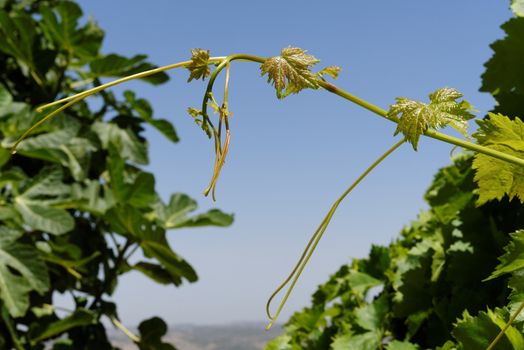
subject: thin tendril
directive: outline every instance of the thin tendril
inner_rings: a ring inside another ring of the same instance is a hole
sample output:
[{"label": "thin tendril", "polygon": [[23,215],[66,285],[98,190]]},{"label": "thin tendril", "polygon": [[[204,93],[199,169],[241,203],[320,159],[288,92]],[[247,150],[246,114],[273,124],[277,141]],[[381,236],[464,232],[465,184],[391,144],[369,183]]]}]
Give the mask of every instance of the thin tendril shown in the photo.
[{"label": "thin tendril", "polygon": [[66,109],[80,101],[86,98],[81,96],[71,100],[67,103],[48,114],[24,132],[14,144],[11,149],[11,154],[15,154],[18,146],[24,139],[36,129],[44,123],[48,121],[61,112]]},{"label": "thin tendril", "polygon": [[[209,185],[204,191],[204,195],[208,195],[211,191],[213,200],[216,201],[215,193],[216,185],[222,168],[225,162],[229,147],[231,135],[228,118],[229,117],[228,102],[228,97],[230,77],[230,65],[227,60],[225,65],[226,69],[226,73],[223,99],[223,103],[220,109],[219,122],[217,135],[218,143],[216,141],[215,154],[215,161],[212,176]],[[223,146],[221,144],[222,128],[223,123],[226,130],[226,134]],[[211,92],[209,92],[209,99],[212,99],[215,104],[214,98]],[[207,106],[207,99],[205,101],[205,102]]]},{"label": "thin tendril", "polygon": [[524,301],[523,301],[518,308],[511,317],[507,324],[503,327],[497,336],[491,343],[486,350],[492,350],[505,333],[507,330],[509,328],[516,318],[524,308]]},{"label": "thin tendril", "polygon": [[[309,260],[330,222],[339,205],[352,190],[377,166],[385,159],[405,142],[405,138],[396,143],[369,166],[345,192],[335,201],[330,210],[308,243],[295,267],[285,280],[275,291],[268,300],[266,307],[266,311],[270,319],[270,322],[266,328],[267,331],[272,327],[279,315],[291,293],[302,272]],[[280,303],[274,316],[271,316],[270,305],[273,299],[291,280],[291,283],[285,295]]]}]

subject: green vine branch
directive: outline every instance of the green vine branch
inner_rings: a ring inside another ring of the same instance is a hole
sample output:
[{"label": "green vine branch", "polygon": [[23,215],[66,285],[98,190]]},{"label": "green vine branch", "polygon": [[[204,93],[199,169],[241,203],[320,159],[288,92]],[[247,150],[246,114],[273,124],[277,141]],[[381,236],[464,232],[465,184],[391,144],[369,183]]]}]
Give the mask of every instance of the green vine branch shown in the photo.
[{"label": "green vine branch", "polygon": [[[502,152],[464,140],[441,133],[431,129],[427,129],[424,134],[426,136],[479,153],[487,155],[498,159],[504,161],[521,166],[524,166],[524,159],[516,157],[510,154]],[[394,116],[390,116],[387,111],[356,96],[330,83],[321,80],[318,84],[326,90],[352,102],[386,119],[399,124],[399,118]]]}]

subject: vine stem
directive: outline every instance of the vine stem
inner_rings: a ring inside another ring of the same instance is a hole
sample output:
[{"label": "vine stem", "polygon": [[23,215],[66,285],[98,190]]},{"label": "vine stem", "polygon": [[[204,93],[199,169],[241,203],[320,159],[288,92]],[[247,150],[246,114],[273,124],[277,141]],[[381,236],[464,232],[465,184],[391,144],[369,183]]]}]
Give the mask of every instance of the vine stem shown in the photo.
[{"label": "vine stem", "polygon": [[[46,109],[66,102],[67,103],[48,114],[23,133],[11,148],[11,153],[14,154],[19,144],[38,127],[64,110],[92,95],[111,87],[132,80],[143,78],[169,70],[182,67],[187,67],[193,60],[184,61],[168,65],[145,71],[121,78],[99,86],[92,88],[80,93],[43,105],[36,109],[37,112],[41,112]],[[208,60],[210,64],[218,63],[224,61],[227,57],[212,57]]]},{"label": "vine stem", "polygon": [[[266,305],[266,312],[271,321],[267,326],[266,331],[271,328],[278,317],[305,267],[328,226],[339,205],[364,178],[376,167],[392,153],[400,147],[406,141],[405,138],[396,143],[372,163],[333,204],[331,208],[311,238],[294,268],[285,280],[271,295]],[[276,296],[291,280],[291,283],[285,295],[280,303],[274,316],[271,315],[270,310],[270,306],[272,301]]]},{"label": "vine stem", "polygon": [[[518,165],[524,166],[524,159],[519,158],[506,153],[502,152],[480,145],[444,134],[431,129],[428,129],[423,135],[458,146],[505,161]],[[387,111],[360,98],[328,82],[324,81],[319,81],[319,85],[328,91],[346,99],[390,121],[397,123],[399,122],[399,118],[394,116],[390,116]]]},{"label": "vine stem", "polygon": [[518,308],[511,317],[507,323],[501,330],[496,337],[490,344],[486,350],[492,350],[502,337],[514,321],[516,318],[524,308],[524,301],[523,301]]}]

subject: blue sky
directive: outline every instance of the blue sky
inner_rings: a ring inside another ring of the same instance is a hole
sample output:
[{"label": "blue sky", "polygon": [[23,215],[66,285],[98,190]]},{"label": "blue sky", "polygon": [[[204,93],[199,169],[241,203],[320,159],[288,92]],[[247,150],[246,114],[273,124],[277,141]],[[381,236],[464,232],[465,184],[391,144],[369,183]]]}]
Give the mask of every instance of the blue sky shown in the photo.
[{"label": "blue sky", "polygon": [[[265,320],[264,306],[268,296],[289,272],[310,236],[336,198],[371,162],[393,144],[395,125],[324,91],[306,91],[279,101],[254,63],[236,62],[231,69],[230,107],[233,114],[230,154],[218,184],[216,204],[201,194],[210,177],[213,158],[212,145],[185,112],[188,106],[199,106],[205,86],[201,81],[187,85],[187,70],[174,71],[168,84],[156,88],[137,81],[126,86],[152,102],[156,116],[173,121],[181,138],[180,144],[171,144],[154,130],[149,130],[151,164],[148,169],[156,175],[158,191],[167,199],[172,192],[186,192],[199,201],[201,209],[216,207],[235,214],[235,224],[229,228],[203,228],[171,231],[169,240],[175,250],[191,262],[201,277],[199,282],[179,288],[158,286],[136,273],[123,278],[115,296],[124,323],[131,325],[157,314],[170,323],[210,324]],[[243,53],[265,56],[279,55],[280,49],[291,45],[303,48],[321,60],[319,66],[338,65],[343,68],[337,85],[384,108],[391,104],[398,95],[426,101],[428,93],[443,86],[456,87],[484,115],[494,104],[492,97],[478,92],[483,64],[491,55],[489,44],[504,35],[499,27],[511,14],[506,1],[446,1],[431,2],[416,0],[392,1],[222,1],[93,1],[81,0],[80,4],[107,32],[103,51],[131,55],[145,52],[155,64],[162,65],[188,59],[192,48],[208,48],[214,56]],[[422,197],[436,170],[449,163],[451,146],[431,139],[422,139],[417,153],[407,144],[388,159],[363,182],[340,207],[281,316],[284,322],[292,312],[306,306],[314,289],[342,264],[366,255],[372,243],[386,244],[425,207]]]}]

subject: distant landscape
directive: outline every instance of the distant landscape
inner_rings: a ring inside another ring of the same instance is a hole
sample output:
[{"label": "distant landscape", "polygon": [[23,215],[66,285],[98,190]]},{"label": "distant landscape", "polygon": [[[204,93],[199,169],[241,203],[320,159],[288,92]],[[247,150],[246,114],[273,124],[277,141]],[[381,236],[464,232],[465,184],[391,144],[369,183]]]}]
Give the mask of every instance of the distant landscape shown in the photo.
[{"label": "distant landscape", "polygon": [[[277,336],[282,332],[282,328],[278,326],[273,327],[270,331],[264,331],[265,324],[261,323],[244,323],[238,324],[207,326],[186,325],[188,324],[170,326],[168,334],[162,339],[175,345],[178,350],[261,350],[267,341]],[[138,348],[124,334],[115,329],[108,332],[114,344],[122,350],[135,350]]]}]

